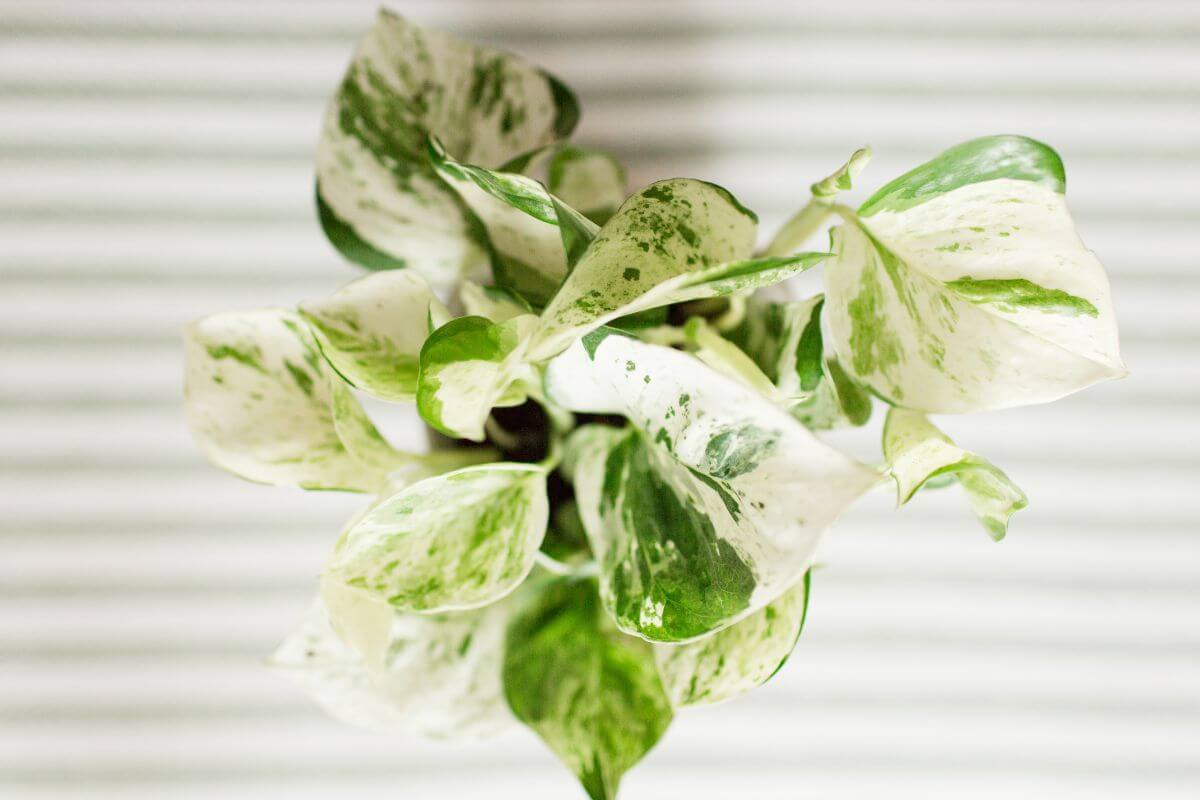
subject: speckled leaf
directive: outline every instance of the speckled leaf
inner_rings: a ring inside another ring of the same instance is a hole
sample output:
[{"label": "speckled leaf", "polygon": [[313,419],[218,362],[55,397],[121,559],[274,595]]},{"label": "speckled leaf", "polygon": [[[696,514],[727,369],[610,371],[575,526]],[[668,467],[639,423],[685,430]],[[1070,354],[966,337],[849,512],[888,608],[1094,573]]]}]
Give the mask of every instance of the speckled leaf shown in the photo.
[{"label": "speckled leaf", "polygon": [[661,644],[655,646],[655,656],[664,687],[676,707],[719,703],[736,697],[765,683],[780,669],[794,649],[802,630],[807,612],[811,571],[795,585],[770,604],[728,628],[692,643],[671,645]]},{"label": "speckled leaf", "polygon": [[[447,614],[421,615],[396,611],[381,603],[361,600],[335,588],[323,592],[324,599],[315,600],[300,627],[284,641],[268,663],[306,691],[330,716],[352,725],[380,731],[410,731],[437,738],[482,738],[508,729],[514,722],[503,699],[501,676],[504,637],[510,611],[504,602],[479,610]],[[351,644],[365,636],[373,637],[364,653]]]},{"label": "speckled leaf", "polygon": [[621,779],[659,740],[674,716],[655,667],[653,654],[648,644],[615,631],[602,610],[593,580],[560,579],[547,587],[541,597],[515,619],[508,632],[503,674],[505,696],[515,716],[535,731],[578,778],[592,800],[614,800]]},{"label": "speckled leaf", "polygon": [[350,384],[375,397],[391,401],[412,401],[416,392],[420,349],[427,336],[430,317],[441,318],[448,313],[423,279],[413,271],[390,271],[364,277],[349,284],[325,300],[301,304],[300,314],[308,321],[327,360]]},{"label": "speckled leaf", "polygon": [[548,181],[550,191],[594,222],[604,224],[616,211],[626,197],[626,175],[624,169],[612,155],[598,150],[568,146],[559,149],[550,163]]},{"label": "speckled leaf", "polygon": [[1023,492],[999,469],[982,457],[959,448],[921,413],[905,409],[894,408],[889,410],[883,433],[883,449],[898,490],[897,501],[899,506],[906,504],[920,488],[950,476],[961,484],[972,509],[992,538],[999,540],[1005,536],[1010,515],[1028,506],[1028,501]]},{"label": "speckled leaf", "polygon": [[578,118],[578,105],[569,90],[542,71],[509,54],[464,42],[443,32],[421,28],[383,9],[373,29],[362,39],[328,111],[317,153],[317,198],[321,221],[330,240],[347,257],[373,270],[408,267],[421,272],[437,289],[451,286],[461,277],[484,276],[490,265],[485,238],[460,200],[436,175],[427,157],[427,137],[436,135],[455,158],[492,169],[518,156],[569,135]]},{"label": "speckled leaf", "polygon": [[[254,311],[220,313],[190,324],[184,330],[186,361],[184,396],[189,425],[196,441],[212,462],[244,478],[265,483],[315,489],[373,490],[381,484],[387,469],[355,457],[339,434],[334,413],[335,390],[340,381],[325,362],[305,322],[295,313],[274,308]],[[339,411],[354,446],[369,440],[388,448],[349,392],[340,398]]]},{"label": "speckled leaf", "polygon": [[543,323],[532,351],[537,360],[547,359],[564,349],[574,339],[606,321],[641,309],[631,307],[639,298],[665,281],[685,273],[749,258],[754,242],[758,219],[724,189],[698,180],[672,179],[655,183],[630,197],[603,227],[543,313]]},{"label": "speckled leaf", "polygon": [[422,418],[445,435],[480,441],[484,440],[484,425],[493,407],[521,404],[525,397],[520,381],[527,376],[529,368],[522,360],[537,318],[525,314],[497,324],[478,316],[462,317],[442,326],[427,339],[421,351],[417,406]]},{"label": "speckled leaf", "polygon": [[598,341],[576,343],[562,358],[591,365],[590,372],[580,372],[581,391],[567,395],[550,391],[551,400],[576,411],[576,397],[591,398],[595,386],[617,401],[635,428],[613,433],[586,433],[588,447],[568,446],[570,470],[589,543],[599,562],[603,600],[622,630],[661,642],[687,641],[726,627],[778,598],[806,572],[823,531],[855,499],[881,480],[879,474],[827,447],[785,411],[741,383],[717,373],[686,353],[610,333]]},{"label": "speckled leaf", "polygon": [[536,464],[494,463],[468,468],[423,480],[383,498],[343,533],[326,567],[326,577],[376,597],[401,610],[428,612],[472,608],[493,602],[514,589],[529,572],[546,529],[548,510],[544,469]]},{"label": "speckled leaf", "polygon": [[511,291],[533,303],[544,305],[558,288],[574,261],[570,256],[582,251],[597,233],[597,226],[562,202],[551,196],[539,182],[527,176],[511,172],[494,171],[458,162],[448,156],[438,142],[430,141],[430,159],[441,178],[458,193],[483,224],[494,252],[493,272],[498,286]]},{"label": "speckled leaf", "polygon": [[1108,282],[1102,266],[1080,241],[1065,204],[1062,164],[1052,149],[1023,137],[1003,136],[972,141],[952,149],[884,187],[862,206],[858,220],[851,215],[830,236],[837,260],[825,268],[827,332],[841,365],[892,404],[932,412],[957,413],[1050,401],[1104,379],[1123,376]]}]

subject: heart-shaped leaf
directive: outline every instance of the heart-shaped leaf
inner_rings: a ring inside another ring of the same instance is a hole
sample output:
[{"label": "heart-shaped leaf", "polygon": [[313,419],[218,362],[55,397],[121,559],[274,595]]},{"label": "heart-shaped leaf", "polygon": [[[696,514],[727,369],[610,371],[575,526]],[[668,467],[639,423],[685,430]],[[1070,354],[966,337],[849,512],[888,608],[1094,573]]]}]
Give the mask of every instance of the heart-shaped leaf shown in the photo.
[{"label": "heart-shaped leaf", "polygon": [[602,610],[593,580],[561,579],[553,583],[515,619],[508,633],[503,672],[504,692],[515,717],[535,731],[579,779],[591,800],[614,800],[622,776],[658,742],[674,715],[658,676],[651,647],[614,629]]},{"label": "heart-shaped leaf", "polygon": [[547,371],[549,398],[571,410],[591,410],[602,395],[608,411],[622,413],[634,424],[631,430],[583,428],[571,437],[566,459],[591,547],[600,565],[602,598],[621,629],[654,641],[677,642],[698,638],[729,625],[767,605],[798,581],[810,564],[823,531],[845,507],[880,480],[880,475],[821,443],[788,413],[741,383],[721,375],[685,353],[610,333],[589,346],[579,342],[559,358],[574,366],[575,381],[562,372],[552,382],[553,361]]},{"label": "heart-shaped leaf", "polygon": [[492,603],[512,591],[529,573],[546,530],[548,511],[545,468],[535,464],[495,463],[467,468],[423,480],[384,497],[345,530],[324,570],[326,578],[375,597],[397,609],[424,612],[468,609]]},{"label": "heart-shaped leaf", "polygon": [[517,156],[568,136],[579,118],[575,97],[555,79],[511,54],[471,44],[439,31],[423,29],[384,9],[373,28],[360,43],[328,111],[317,153],[317,198],[322,224],[332,243],[349,259],[371,269],[413,268],[438,288],[453,286],[460,278],[485,276],[489,265],[486,238],[460,200],[437,176],[427,157],[427,139],[432,133],[454,157],[488,168],[497,168]]},{"label": "heart-shaped leaf", "polygon": [[1050,147],[1023,137],[1001,136],[971,141],[951,149],[882,188],[831,233],[836,259],[825,271],[827,331],[840,363],[891,404],[932,412],[957,413],[1049,401],[1125,372],[1118,353],[1116,324],[1105,270],[1079,240],[1065,202],[1062,163]]}]

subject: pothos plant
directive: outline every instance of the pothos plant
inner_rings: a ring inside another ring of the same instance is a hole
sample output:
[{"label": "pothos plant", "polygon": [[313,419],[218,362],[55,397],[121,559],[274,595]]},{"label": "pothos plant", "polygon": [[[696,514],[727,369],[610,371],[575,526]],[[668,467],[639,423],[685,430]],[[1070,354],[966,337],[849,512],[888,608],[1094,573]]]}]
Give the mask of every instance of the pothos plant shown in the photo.
[{"label": "pothos plant", "polygon": [[[472,45],[383,11],[356,51],[326,116],[317,155],[316,204],[327,237],[346,258],[372,271],[329,297],[297,307],[216,314],[186,327],[186,406],[195,440],[214,463],[252,481],[372,495],[334,543],[309,615],[272,658],[335,716],[353,724],[447,736],[492,734],[515,721],[534,729],[595,798],[613,798],[622,775],[657,743],[678,709],[732,699],[768,680],[790,656],[805,621],[814,556],[823,533],[847,506],[874,487],[894,482],[901,506],[924,488],[956,482],[989,535],[998,540],[1026,497],[994,464],[954,444],[927,417],[1044,403],[1123,372],[1106,273],[1077,236],[1065,203],[1063,164],[1051,147],[1021,136],[993,136],[962,143],[886,184],[855,209],[837,202],[869,160],[865,149],[813,186],[806,205],[757,253],[757,217],[724,188],[688,177],[661,180],[626,196],[624,172],[609,154],[566,144],[580,114],[574,95],[556,79],[510,54]],[[433,447],[396,448],[381,435],[360,405],[359,394],[414,408],[430,429]],[[877,402],[886,408],[881,466],[862,464],[824,443],[814,432],[866,422]],[[762,290],[819,266],[825,293],[800,300]],[[804,249],[831,219],[828,246]]]}]

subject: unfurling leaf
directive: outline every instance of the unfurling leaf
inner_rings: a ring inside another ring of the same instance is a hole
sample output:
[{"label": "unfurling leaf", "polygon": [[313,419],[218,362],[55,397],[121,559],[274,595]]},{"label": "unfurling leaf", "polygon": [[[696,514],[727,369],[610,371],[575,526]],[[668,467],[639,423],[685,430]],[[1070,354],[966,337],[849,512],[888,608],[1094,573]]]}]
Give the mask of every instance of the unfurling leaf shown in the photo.
[{"label": "unfurling leaf", "polygon": [[463,317],[446,324],[428,337],[421,351],[417,407],[422,418],[445,435],[479,441],[484,440],[484,425],[493,407],[519,405],[526,397],[519,381],[528,370],[523,359],[537,319],[531,315],[523,315],[495,324],[483,317]]},{"label": "unfurling leaf", "polygon": [[953,476],[962,486],[972,509],[992,538],[999,540],[1005,536],[1010,515],[1028,506],[1028,502],[1023,492],[999,469],[982,457],[959,448],[943,433],[930,423],[923,413],[893,407],[888,413],[883,436],[883,449],[898,490],[898,505],[903,506],[921,487],[946,476]]},{"label": "unfurling leaf", "polygon": [[593,580],[558,579],[515,619],[508,633],[503,673],[504,691],[510,707],[517,719],[532,728],[576,775],[592,800],[615,799],[621,778],[657,743],[672,719],[672,710],[656,670],[653,653],[646,643],[615,630],[602,609]]},{"label": "unfurling leaf", "polygon": [[323,353],[333,367],[354,386],[372,396],[389,401],[411,401],[416,394],[420,350],[429,332],[429,318],[445,318],[448,313],[419,274],[409,271],[390,271],[364,277],[349,284],[327,299],[302,304],[299,311],[312,327]]},{"label": "unfurling leaf", "polygon": [[748,617],[712,635],[691,643],[655,645],[655,656],[664,687],[676,707],[717,703],[732,699],[765,683],[780,669],[794,649],[802,630],[807,613],[811,571],[774,601]]},{"label": "unfurling leaf", "polygon": [[1002,135],[961,144],[885,186],[831,233],[836,260],[825,268],[827,329],[840,364],[891,404],[930,412],[957,413],[1046,402],[1126,372],[1118,354],[1116,323],[1104,268],[1080,241],[1065,204],[1062,163],[1051,148],[1027,138]]},{"label": "unfurling leaf", "polygon": [[515,589],[532,568],[547,525],[546,470],[537,465],[501,462],[467,468],[420,481],[381,499],[347,528],[336,545],[324,572],[326,580],[336,582],[402,610],[425,612],[471,609],[494,602]]},{"label": "unfurling leaf", "polygon": [[549,398],[569,409],[624,413],[634,425],[631,430],[582,428],[569,439],[566,459],[590,545],[599,563],[603,601],[621,629],[660,642],[684,642],[729,626],[778,598],[808,570],[822,532],[851,502],[881,480],[877,473],[822,444],[794,418],[748,387],[715,372],[685,353],[609,333],[578,343],[548,366],[546,385]]},{"label": "unfurling leaf", "polygon": [[317,200],[321,221],[331,242],[348,258],[370,269],[411,268],[421,273],[436,288],[449,288],[461,278],[485,276],[489,263],[486,240],[454,192],[443,184],[428,161],[427,138],[434,134],[455,158],[487,168],[497,168],[519,155],[568,136],[579,119],[574,95],[555,79],[511,54],[467,43],[441,31],[423,29],[383,9],[373,29],[362,39],[327,113],[317,154]]}]

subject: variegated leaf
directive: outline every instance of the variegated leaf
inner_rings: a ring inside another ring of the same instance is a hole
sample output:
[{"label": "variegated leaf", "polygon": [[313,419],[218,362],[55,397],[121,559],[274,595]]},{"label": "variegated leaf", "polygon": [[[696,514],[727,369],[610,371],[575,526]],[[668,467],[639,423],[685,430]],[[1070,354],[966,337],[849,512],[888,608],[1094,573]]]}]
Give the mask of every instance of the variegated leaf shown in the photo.
[{"label": "variegated leaf", "polygon": [[748,617],[712,635],[691,643],[655,645],[655,656],[664,687],[676,707],[717,703],[732,699],[765,683],[782,667],[794,649],[802,630],[807,613],[811,571],[774,601]]},{"label": "variegated leaf", "polygon": [[344,531],[326,567],[325,577],[380,600],[397,609],[424,612],[468,609],[492,603],[514,589],[529,573],[547,527],[546,470],[539,465],[502,462],[471,467],[423,480],[383,498]]},{"label": "variegated leaf", "polygon": [[[806,572],[824,529],[855,499],[880,481],[880,475],[821,443],[794,418],[746,386],[717,373],[685,353],[611,333],[589,343],[579,342],[559,358],[577,366],[578,380],[546,381],[550,399],[572,410],[585,410],[600,392],[634,424],[633,429],[588,432],[585,447],[568,447],[568,465],[592,550],[600,563],[602,598],[621,629],[654,641],[683,642],[725,628],[775,600]],[[555,387],[571,387],[570,394],[555,391]]]},{"label": "variegated leaf", "polygon": [[308,321],[327,360],[350,384],[372,396],[389,401],[412,401],[416,393],[420,350],[429,332],[429,319],[445,318],[448,313],[419,274],[411,271],[389,271],[364,277],[349,284],[325,300],[301,304],[300,314]]},{"label": "variegated leaf", "polygon": [[1126,372],[1118,353],[1116,323],[1104,268],[1079,240],[1063,196],[1065,181],[1060,159],[1048,146],[1023,137],[1001,136],[971,141],[951,149],[882,188],[831,233],[836,260],[825,269],[827,331],[840,363],[883,398],[896,405],[932,412],[956,413],[1046,402]]},{"label": "variegated leaf", "polygon": [[[271,657],[269,664],[309,693],[328,714],[348,724],[369,729],[410,731],[438,738],[481,738],[503,731],[514,723],[503,697],[501,681],[504,635],[511,610],[504,602],[474,611],[431,615],[404,613],[334,587],[327,587],[310,608],[299,629],[292,633]],[[365,652],[354,647],[355,640],[368,644]]]},{"label": "variegated leaf", "polygon": [[422,418],[439,431],[450,436],[481,441],[485,438],[484,425],[493,407],[519,405],[527,397],[522,381],[530,375],[524,357],[537,319],[531,315],[522,315],[496,324],[483,317],[472,316],[456,319],[435,331],[426,341],[421,352],[421,367],[416,405]]},{"label": "variegated leaf", "polygon": [[[384,457],[379,447],[390,449],[348,391],[334,402],[340,381],[331,371],[304,321],[295,313],[280,309],[216,314],[188,325],[184,330],[186,361],[184,394],[189,426],[200,448],[217,465],[249,480],[314,489],[373,490],[381,484],[388,470],[375,459]],[[335,411],[341,419],[351,446],[340,436]],[[361,460],[354,455],[359,446],[374,455]]]},{"label": "variegated leaf", "polygon": [[959,448],[921,413],[906,409],[894,408],[889,410],[883,433],[883,449],[898,490],[898,507],[906,504],[920,488],[941,478],[952,476],[963,488],[972,509],[992,538],[998,540],[1005,536],[1010,515],[1028,506],[1027,497],[1004,473],[984,458]]},{"label": "variegated leaf", "polygon": [[464,42],[446,33],[421,28],[383,9],[373,29],[361,41],[327,113],[317,155],[317,200],[322,224],[332,243],[349,259],[372,269],[411,268],[421,273],[437,289],[450,287],[463,277],[482,277],[490,266],[485,237],[454,192],[443,184],[428,161],[427,137],[436,135],[454,157],[489,168],[499,167],[517,156],[570,135],[579,113],[573,94],[554,78],[510,54]]},{"label": "variegated leaf", "polygon": [[766,249],[766,255],[770,257],[781,257],[800,251],[807,241],[815,235],[828,217],[834,198],[840,193],[851,189],[860,172],[866,167],[872,156],[870,148],[864,148],[854,152],[848,161],[827,177],[810,186],[811,198],[807,204],[781,227]]},{"label": "variegated leaf", "polygon": [[609,154],[598,150],[567,146],[559,149],[549,166],[548,183],[550,191],[572,207],[577,209],[595,223],[603,224],[611,218],[626,197],[626,173],[618,161]]},{"label": "variegated leaf", "polygon": [[659,741],[674,715],[656,670],[650,646],[615,630],[601,608],[593,579],[560,579],[549,584],[515,619],[507,635],[503,674],[505,695],[516,718],[533,729],[574,773],[592,800],[615,800],[622,777]]},{"label": "variegated leaf", "polygon": [[449,157],[436,140],[430,143],[431,162],[442,179],[457,192],[483,224],[494,252],[493,270],[497,285],[539,305],[544,305],[555,292],[579,254],[596,235],[597,226],[553,196],[536,180],[518,173],[497,171],[460,163]]},{"label": "variegated leaf", "polygon": [[651,306],[635,307],[636,301],[662,283],[682,274],[748,258],[754,245],[757,218],[724,189],[705,182],[688,179],[674,179],[657,182],[630,197],[600,231],[542,315],[542,325],[531,353],[539,361],[559,353],[573,340],[604,322]]}]

